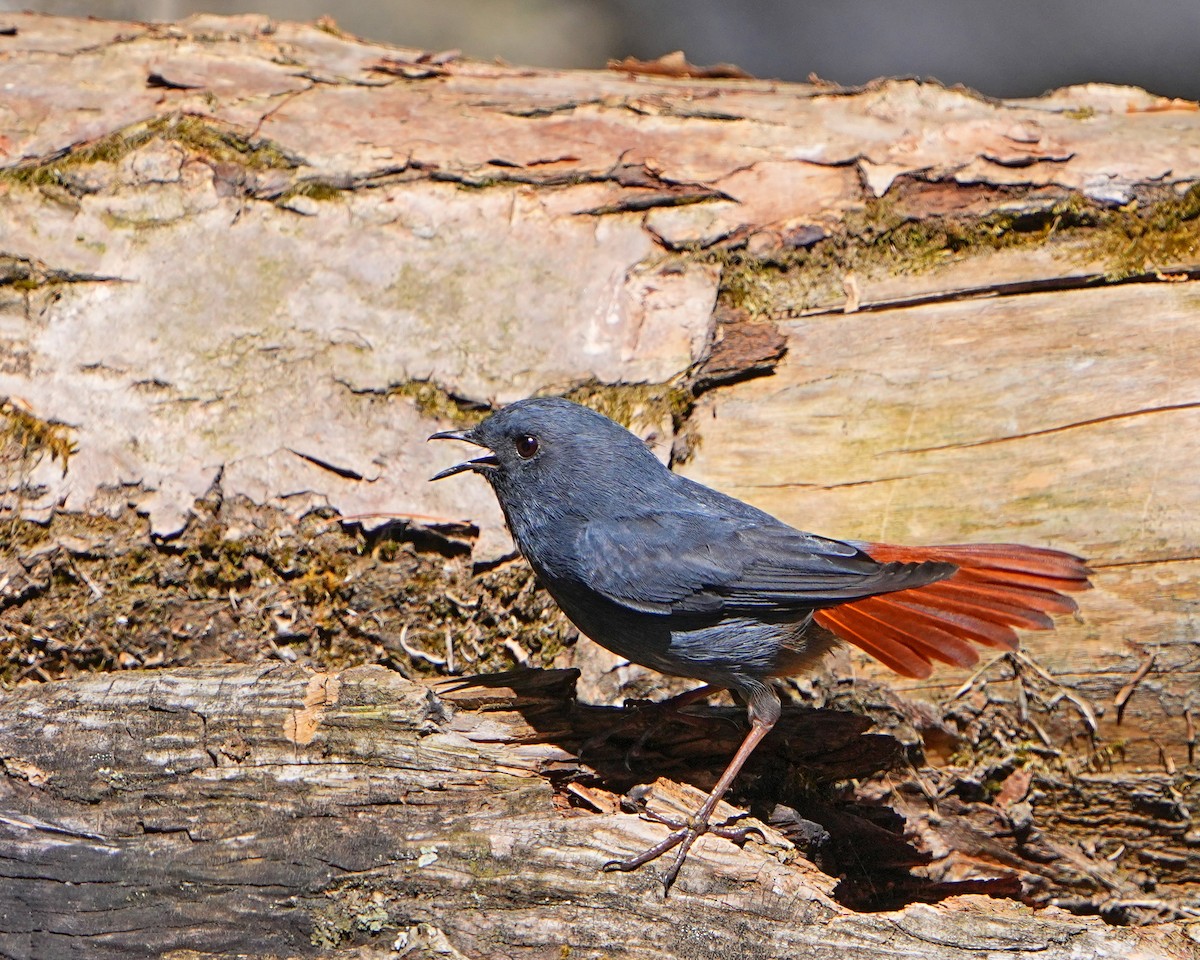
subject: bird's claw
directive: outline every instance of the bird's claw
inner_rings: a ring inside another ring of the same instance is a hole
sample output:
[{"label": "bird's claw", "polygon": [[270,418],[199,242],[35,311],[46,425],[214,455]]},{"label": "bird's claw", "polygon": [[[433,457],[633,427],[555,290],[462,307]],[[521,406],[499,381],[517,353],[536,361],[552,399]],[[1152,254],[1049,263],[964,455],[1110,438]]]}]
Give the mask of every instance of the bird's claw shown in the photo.
[{"label": "bird's claw", "polygon": [[682,827],[673,831],[663,840],[639,854],[622,860],[612,860],[605,863],[601,869],[606,872],[630,872],[661,856],[682,843],[691,831],[690,827]]},{"label": "bird's claw", "polygon": [[739,821],[749,817],[749,813],[739,813],[718,824],[693,825],[691,821],[685,821],[667,816],[650,809],[647,804],[648,789],[640,791],[636,788],[621,799],[622,809],[629,813],[635,813],[651,821],[663,824],[675,832],[686,831],[694,826],[698,834],[710,833],[742,846],[752,833],[765,841],[766,837],[760,826],[753,824],[741,827],[735,826]]},{"label": "bird's claw", "polygon": [[646,805],[645,793],[629,795],[623,798],[622,806],[629,812],[635,812],[649,820],[663,824],[673,831],[661,841],[639,854],[625,859],[608,861],[600,868],[605,872],[630,872],[664,855],[676,847],[681,848],[663,878],[664,894],[670,890],[691,847],[699,837],[708,832],[742,846],[752,833],[765,840],[765,836],[759,826],[753,824],[741,827],[733,825],[750,814],[739,814],[719,824],[711,824],[693,817],[685,821],[674,819],[651,810]]},{"label": "bird's claw", "polygon": [[760,826],[751,824],[743,827],[735,827],[730,825],[746,815],[742,814],[720,825],[710,825],[706,832],[722,837],[740,846],[744,844],[751,835],[755,835],[765,843],[767,838]]},{"label": "bird's claw", "polygon": [[621,807],[625,812],[639,815],[653,822],[661,823],[676,831],[686,829],[689,824],[681,820],[673,818],[650,809],[647,802],[651,792],[649,785],[634,787],[631,791],[621,798]]},{"label": "bird's claw", "polygon": [[707,826],[699,827],[689,825],[674,831],[657,844],[638,855],[622,860],[609,861],[601,868],[606,872],[618,871],[623,872],[630,872],[659,857],[678,846],[679,852],[663,877],[664,896],[669,892],[677,877],[690,848],[698,837],[707,830]]}]

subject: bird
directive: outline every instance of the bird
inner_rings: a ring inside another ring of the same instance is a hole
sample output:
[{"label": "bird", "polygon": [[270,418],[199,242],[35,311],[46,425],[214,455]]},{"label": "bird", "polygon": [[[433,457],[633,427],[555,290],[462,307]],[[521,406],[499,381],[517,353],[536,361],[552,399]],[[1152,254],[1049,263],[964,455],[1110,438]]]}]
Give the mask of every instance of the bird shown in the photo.
[{"label": "bird", "polygon": [[689,703],[717,690],[730,690],[746,704],[750,729],[698,811],[643,854],[605,864],[607,870],[632,871],[678,847],[674,860],[661,879],[669,892],[695,840],[707,831],[732,836],[708,821],[755,748],[778,721],[782,705],[775,683],[811,668],[840,641],[856,645],[903,677],[926,678],[937,661],[965,668],[979,661],[978,646],[1016,651],[1019,630],[1051,630],[1054,616],[1078,609],[1068,593],[1090,588],[1090,571],[1082,557],[1054,549],[1005,543],[907,546],[833,539],[802,531],[749,504],[669,470],[642,440],[614,420],[565,398],[546,396],[520,400],[499,409],[469,429],[436,432],[428,439],[463,441],[487,452],[438,472],[431,481],[471,472],[482,476],[494,491],[517,549],[568,619],[585,635],[618,655],[662,673],[702,681],[704,686],[683,695]]}]

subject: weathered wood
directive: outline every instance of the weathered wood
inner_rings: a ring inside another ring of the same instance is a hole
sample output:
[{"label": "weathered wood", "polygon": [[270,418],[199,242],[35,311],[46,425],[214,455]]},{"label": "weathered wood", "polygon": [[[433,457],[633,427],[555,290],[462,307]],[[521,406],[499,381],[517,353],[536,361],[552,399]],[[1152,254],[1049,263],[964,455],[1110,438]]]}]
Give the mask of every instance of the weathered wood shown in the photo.
[{"label": "weathered wood", "polygon": [[[1200,697],[1189,626],[1195,618],[1197,408],[1200,137],[1191,105],[1124,88],[1078,86],[1033,100],[995,101],[925,83],[884,82],[856,91],[752,81],[527,70],[460,60],[438,61],[303,25],[205,17],[172,27],[12,15],[0,65],[8,113],[0,144],[0,391],[65,430],[70,458],[3,456],[4,510],[45,518],[59,507],[112,514],[132,505],[159,535],[176,535],[209,489],[302,511],[313,504],[474,523],[474,556],[492,560],[511,548],[484,484],[428,485],[423,480],[455,453],[423,444],[435,426],[524,393],[594,384],[587,396],[641,429],[694,476],[823,533],[916,540],[1020,539],[1075,549],[1096,561],[1100,590],[1086,598],[1082,626],[1029,641],[1036,660],[1083,696],[1131,770],[1193,764]],[[967,678],[944,670],[924,692],[942,696]],[[777,375],[714,391],[718,384],[771,370],[786,349]],[[714,365],[713,354],[732,341],[756,346]],[[1152,664],[1118,711],[1114,702],[1144,663]],[[1154,282],[1106,286],[1106,276]]]},{"label": "weathered wood", "polygon": [[[872,540],[914,543],[997,540],[1052,545],[1087,555],[1096,570],[1096,591],[1081,596],[1078,623],[1063,619],[1053,634],[1026,634],[1024,644],[1039,665],[1091,706],[1105,740],[1124,742],[1115,767],[1125,770],[1195,769],[1195,717],[1200,714],[1200,664],[1195,655],[1194,617],[1200,597],[1195,574],[1200,557],[1200,525],[1194,521],[1200,488],[1200,303],[1192,284],[1161,283],[1032,294],[782,322],[792,348],[770,379],[737,385],[702,398],[694,417],[703,440],[685,469],[689,475],[755,503],[806,530]],[[947,668],[925,682],[899,682],[903,688],[944,699],[972,674]],[[1081,714],[1064,698],[1047,722],[1082,734]],[[1146,663],[1150,664],[1118,710],[1115,698]],[[1000,665],[986,676],[993,682],[1009,673]],[[855,666],[879,676],[864,656]],[[763,458],[764,443],[779,452]]]},{"label": "weathered wood", "polygon": [[[5,695],[0,717],[0,950],[10,957],[137,957],[187,949],[203,955],[312,956],[360,944],[368,956],[388,956],[394,942],[423,942],[439,930],[453,948],[470,957],[711,957],[739,955],[885,958],[896,954],[959,960],[990,951],[1036,951],[1040,957],[1125,956],[1179,960],[1194,955],[1198,931],[1173,924],[1140,932],[976,896],[880,914],[856,914],[833,900],[834,881],[803,859],[770,827],[742,849],[716,837],[701,840],[667,901],[652,870],[626,875],[598,870],[607,859],[635,851],[662,834],[663,826],[616,810],[612,785],[634,778],[622,760],[639,727],[622,728],[616,711],[571,707],[572,672],[528,673],[442,694],[377,667],[316,674],[287,666],[127,673],[23,688]],[[787,712],[781,734],[815,779],[869,773],[895,746],[887,736],[863,736],[860,718],[833,712]],[[728,736],[710,736],[729,721],[706,722],[703,711],[688,735],[674,737],[666,754],[699,781],[719,770]],[[781,756],[778,745],[765,751],[758,776]],[[585,763],[574,756],[587,740]]]},{"label": "weathered wood", "polygon": [[[1188,205],[1153,221],[1103,216],[1109,204],[1159,200],[1200,179],[1200,136],[1184,105],[1125,88],[1075,87],[1034,100],[1000,102],[929,84],[886,81],[858,91],[760,81],[652,78],[619,72],[544,71],[426,57],[305,25],[202,16],[170,27],[9,15],[15,33],[0,38],[6,110],[0,141],[0,258],[13,282],[0,285],[6,361],[0,368],[0,392],[24,398],[40,416],[72,424],[79,447],[65,481],[54,464],[41,464],[20,508],[42,517],[57,504],[96,509],[108,488],[122,485],[158,534],[175,534],[212,482],[261,502],[308,490],[349,514],[381,510],[477,521],[481,557],[504,552],[499,512],[482,489],[424,485],[429,460],[446,463],[453,451],[427,452],[422,439],[456,408],[447,395],[482,405],[587,382],[644,387],[607,401],[670,449],[682,378],[707,352],[717,294],[730,295],[729,253],[744,260],[735,282],[760,313],[830,311],[854,301],[860,308],[1032,287],[1091,285],[1110,272],[1139,275],[1198,266]],[[927,226],[936,217],[955,220],[950,239]],[[1032,407],[1053,384],[1032,382],[1025,393]],[[874,337],[855,341],[868,370]],[[1158,342],[1148,324],[1138,342]]]},{"label": "weathered wood", "polygon": [[[14,14],[0,39],[0,644],[10,680],[108,666],[300,655],[314,662],[493,667],[498,647],[514,659],[589,665],[588,695],[617,701],[630,686],[651,690],[662,680],[562,644],[568,633],[516,567],[473,578],[470,557],[491,563],[509,551],[498,511],[483,484],[426,485],[451,450],[429,452],[423,437],[506,400],[535,391],[574,392],[629,422],[695,477],[822,533],[913,541],[1018,539],[1078,550],[1097,564],[1079,621],[1028,639],[1024,653],[904,688],[934,705],[923,711],[846,682],[875,675],[864,660],[835,662],[806,692],[834,704],[862,693],[937,764],[859,784],[916,836],[890,845],[880,890],[854,873],[855,848],[868,817],[812,853],[846,876],[838,896],[871,908],[945,894],[949,883],[1046,904],[1054,899],[1116,920],[1190,915],[1198,908],[1195,658],[1200,130],[1192,104],[1162,101],[1142,91],[1087,85],[1028,101],[995,101],[931,84],[884,81],[864,89],[551,71],[425,57],[294,23],[200,17],[181,25],[117,24]],[[204,719],[180,704],[217,695],[196,675],[164,676],[185,685],[170,710],[136,692],[152,680],[103,680],[121,691],[136,735],[178,737],[215,774],[168,775],[143,756],[122,776],[150,777],[151,793],[125,793],[100,773],[105,744],[71,754],[93,781],[58,799],[38,772],[67,769],[23,746],[6,760],[5,787],[24,805],[9,826],[90,870],[127,851],[153,851],[183,895],[209,882],[186,864],[215,829],[216,869],[245,869],[237,908],[281,951],[374,909],[365,900],[312,919],[335,870],[310,840],[338,849],[347,870],[367,870],[362,848],[412,851],[416,837],[380,816],[346,820],[290,776],[296,762],[271,762],[250,776],[232,755],[198,748]],[[523,816],[498,826],[482,812],[466,817],[469,830],[510,839],[522,858],[497,867],[485,914],[458,899],[435,909],[432,876],[387,923],[432,919],[485,955],[495,942],[546,946],[593,908],[590,894],[646,920],[679,914],[655,904],[646,878],[594,877],[634,819],[602,820],[612,834],[588,847],[600,816],[554,821],[567,850],[559,869]],[[724,863],[741,903],[773,916],[777,888],[831,912],[825,928],[770,928],[778,951],[813,949],[830,928],[850,942],[916,950],[922,923],[957,922],[955,908],[858,917],[782,879],[753,844],[735,855],[714,840],[702,852]],[[97,905],[139,911],[129,927],[150,943],[170,935],[146,900],[107,882],[62,889],[66,868],[45,884],[82,924]],[[1054,950],[1126,934],[972,900]],[[400,544],[334,528],[310,511],[398,512],[414,518]],[[684,952],[642,925],[634,941],[607,914],[594,942]],[[687,750],[685,736],[639,779],[710,763]],[[419,798],[490,809],[464,777]],[[295,699],[300,740],[313,717],[299,692],[252,688],[255,707]],[[695,893],[701,938],[741,923]],[[529,862],[551,872],[503,908],[501,888]],[[561,792],[505,753],[542,812]],[[836,833],[847,812],[822,798],[800,816]],[[39,806],[99,839],[35,830]],[[215,944],[229,926],[204,928],[207,899],[177,907]],[[274,838],[290,852],[257,860],[226,853]],[[207,783],[214,798],[174,821],[173,806]],[[328,769],[361,804],[357,763]],[[1179,950],[1178,927],[1147,935],[1148,949]],[[750,782],[748,804],[800,798]],[[253,805],[280,797],[283,809],[306,811],[296,824]],[[151,871],[137,881],[169,901],[177,889]],[[617,793],[633,781],[618,769],[599,778]],[[121,796],[147,808],[103,819]]]}]

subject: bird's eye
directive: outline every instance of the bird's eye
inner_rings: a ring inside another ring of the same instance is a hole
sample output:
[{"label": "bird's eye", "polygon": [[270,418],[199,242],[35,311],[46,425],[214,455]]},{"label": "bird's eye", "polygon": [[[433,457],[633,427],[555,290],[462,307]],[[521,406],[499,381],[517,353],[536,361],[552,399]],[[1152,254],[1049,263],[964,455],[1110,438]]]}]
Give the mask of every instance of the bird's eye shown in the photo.
[{"label": "bird's eye", "polygon": [[530,459],[536,454],[539,448],[539,441],[537,437],[529,434],[522,434],[515,438],[514,443],[517,454],[523,459]]}]

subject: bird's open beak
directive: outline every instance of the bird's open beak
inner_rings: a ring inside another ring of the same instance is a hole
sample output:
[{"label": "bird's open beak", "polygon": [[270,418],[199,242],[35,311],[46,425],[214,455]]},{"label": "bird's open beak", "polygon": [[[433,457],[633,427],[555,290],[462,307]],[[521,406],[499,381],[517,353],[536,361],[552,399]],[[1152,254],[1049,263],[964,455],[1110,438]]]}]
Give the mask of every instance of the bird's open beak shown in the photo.
[{"label": "bird's open beak", "polygon": [[[464,472],[471,471],[481,473],[498,468],[499,462],[493,453],[489,453],[484,456],[460,463],[443,470],[430,478],[431,482],[449,477]],[[473,435],[471,431],[443,431],[431,435],[427,440],[442,440],[447,439],[465,442],[480,446],[486,446]]]}]

